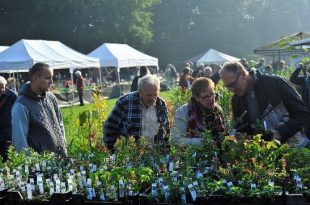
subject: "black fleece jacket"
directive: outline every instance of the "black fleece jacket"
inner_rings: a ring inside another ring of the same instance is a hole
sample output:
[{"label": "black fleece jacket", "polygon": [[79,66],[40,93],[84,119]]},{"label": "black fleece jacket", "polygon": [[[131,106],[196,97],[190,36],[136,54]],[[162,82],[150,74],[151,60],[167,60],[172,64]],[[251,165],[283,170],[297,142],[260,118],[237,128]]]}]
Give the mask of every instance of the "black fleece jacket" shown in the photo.
[{"label": "black fleece jacket", "polygon": [[[282,138],[282,142],[285,142],[297,132],[305,128],[309,138],[310,114],[309,108],[305,104],[296,90],[286,79],[274,75],[270,76],[266,75],[262,75],[256,72],[250,72],[250,75],[256,76],[256,81],[254,85],[254,92],[259,106],[260,114],[261,116],[269,103],[274,107],[278,105],[282,102],[286,108],[290,115],[290,119],[284,126],[280,126],[277,130],[281,134]],[[245,96],[241,96],[234,95],[232,99],[232,104],[233,114],[235,121],[247,110]],[[250,126],[247,113],[242,118],[242,123],[236,123],[236,128],[243,127],[238,131],[245,132],[250,134],[254,134],[256,132]]]}]

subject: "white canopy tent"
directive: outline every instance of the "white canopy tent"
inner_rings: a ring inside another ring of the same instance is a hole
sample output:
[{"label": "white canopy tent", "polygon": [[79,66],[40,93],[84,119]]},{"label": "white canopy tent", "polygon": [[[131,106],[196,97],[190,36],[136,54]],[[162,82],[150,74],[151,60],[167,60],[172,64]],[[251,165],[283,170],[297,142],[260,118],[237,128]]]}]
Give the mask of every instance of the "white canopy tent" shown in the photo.
[{"label": "white canopy tent", "polygon": [[2,52],[0,54],[0,72],[27,72],[34,64],[39,62],[48,64],[54,69],[61,69],[68,68],[70,69],[71,77],[73,83],[73,70],[77,68],[86,68],[93,67],[100,68],[99,59],[93,58],[85,55],[74,50],[58,41],[32,40],[26,40],[24,39],[17,42]]},{"label": "white canopy tent", "polygon": [[8,46],[0,46],[0,53],[10,47]]},{"label": "white canopy tent", "polygon": [[187,60],[184,62],[192,62],[197,64],[195,65],[203,64],[222,63],[229,61],[239,61],[240,59],[229,55],[218,51],[212,48],[207,51],[202,53]]},{"label": "white canopy tent", "polygon": [[32,67],[35,63],[40,62],[50,65],[53,69],[74,68],[100,67],[99,60],[95,58],[92,58],[76,51],[58,41],[32,40],[24,40],[24,39],[17,42],[7,49],[0,53],[0,70],[27,70]]},{"label": "white canopy tent", "polygon": [[310,38],[305,38],[307,39],[304,39],[292,42],[289,42],[288,45],[293,46],[302,46],[306,45],[309,46],[310,44]]},{"label": "white canopy tent", "polygon": [[126,67],[143,66],[156,66],[158,70],[158,59],[154,57],[145,54],[133,48],[126,44],[106,43],[105,43],[87,55],[92,57],[99,58],[100,60],[100,66],[103,67],[115,67],[117,68],[118,78],[119,83],[120,81],[120,75],[119,77],[120,68]]}]

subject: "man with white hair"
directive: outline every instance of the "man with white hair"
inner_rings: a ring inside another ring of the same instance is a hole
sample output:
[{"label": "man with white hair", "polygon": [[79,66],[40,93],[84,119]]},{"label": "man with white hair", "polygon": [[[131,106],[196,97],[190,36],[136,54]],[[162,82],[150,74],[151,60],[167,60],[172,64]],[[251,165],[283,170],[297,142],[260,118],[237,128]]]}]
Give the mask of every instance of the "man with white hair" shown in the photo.
[{"label": "man with white hair", "polygon": [[83,96],[84,88],[84,81],[81,71],[76,71],[75,74],[77,78],[76,80],[76,84],[79,98],[80,106],[84,106]]},{"label": "man with white hair", "polygon": [[168,141],[168,137],[170,133],[167,107],[163,99],[158,96],[160,88],[160,81],[155,75],[147,75],[139,79],[138,84],[138,90],[127,94],[119,98],[114,108],[108,117],[104,124],[104,142],[108,149],[114,152],[114,145],[117,139],[121,136],[128,137],[133,136],[137,139],[144,135],[147,143],[159,143],[164,146]]},{"label": "man with white hair", "polygon": [[6,87],[7,83],[6,79],[4,77],[0,76],[0,153],[3,159],[3,161],[6,161],[7,157],[7,153],[6,153],[9,146],[11,144],[12,138],[11,112],[14,102],[16,101],[17,95],[10,89]]}]

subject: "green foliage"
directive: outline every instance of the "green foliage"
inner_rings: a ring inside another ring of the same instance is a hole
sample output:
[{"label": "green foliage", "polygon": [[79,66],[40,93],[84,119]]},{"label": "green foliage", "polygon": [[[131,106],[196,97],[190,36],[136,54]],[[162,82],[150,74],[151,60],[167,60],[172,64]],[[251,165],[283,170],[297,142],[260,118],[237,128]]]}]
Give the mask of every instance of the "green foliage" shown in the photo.
[{"label": "green foliage", "polygon": [[232,120],[231,104],[231,100],[233,95],[233,93],[228,91],[223,85],[223,83],[221,80],[216,87],[217,98],[216,100],[217,102],[221,107],[223,111],[224,121],[226,125],[227,130],[230,130],[233,126],[233,124],[231,124]]},{"label": "green foliage", "polygon": [[97,149],[105,152],[106,150],[103,145],[103,139],[102,141],[103,131],[102,127],[107,115],[107,104],[105,99],[101,95],[93,94],[94,103],[86,106],[80,107],[77,110],[75,107],[71,108],[65,108],[63,111],[63,118],[65,126],[66,136],[67,141],[68,151],[70,155],[75,155],[81,152],[85,154]]},{"label": "green foliage", "polygon": [[173,104],[174,109],[176,109],[182,105],[188,103],[191,97],[191,91],[189,90],[182,91],[180,88],[181,87],[177,87],[175,88],[174,88],[172,92],[173,92],[173,98],[171,99]]}]

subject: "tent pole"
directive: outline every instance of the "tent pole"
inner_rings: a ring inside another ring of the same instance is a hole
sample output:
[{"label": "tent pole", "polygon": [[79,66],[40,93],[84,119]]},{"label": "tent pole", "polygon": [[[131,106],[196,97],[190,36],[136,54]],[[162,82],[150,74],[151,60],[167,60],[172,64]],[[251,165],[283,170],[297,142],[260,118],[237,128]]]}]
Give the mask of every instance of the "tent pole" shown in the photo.
[{"label": "tent pole", "polygon": [[[19,81],[18,71],[17,69],[16,78],[16,82]],[[19,85],[18,88],[16,85],[18,91],[20,87],[19,82],[18,84],[17,82],[16,84]]]},{"label": "tent pole", "polygon": [[100,85],[102,88],[102,80],[101,69],[101,65],[99,68],[99,77]]},{"label": "tent pole", "polygon": [[14,87],[14,91],[17,92],[17,90],[16,85],[17,87],[16,83],[16,79],[14,73],[14,72],[13,70],[12,76]]},{"label": "tent pole", "polygon": [[118,82],[119,86],[120,96],[122,95],[122,92],[120,80],[120,69],[118,66],[117,68]]}]

